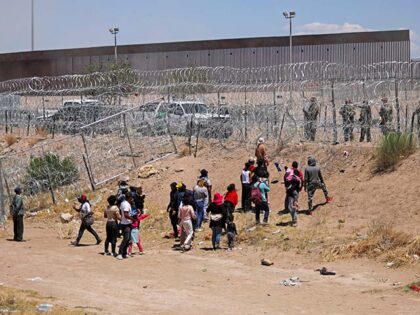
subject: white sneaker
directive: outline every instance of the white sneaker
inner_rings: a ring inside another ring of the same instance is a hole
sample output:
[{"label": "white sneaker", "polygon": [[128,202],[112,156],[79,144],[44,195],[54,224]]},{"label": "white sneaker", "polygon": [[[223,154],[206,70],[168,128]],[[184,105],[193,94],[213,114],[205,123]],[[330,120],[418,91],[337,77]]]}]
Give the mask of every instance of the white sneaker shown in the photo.
[{"label": "white sneaker", "polygon": [[119,256],[118,254],[116,258],[119,260],[123,260],[123,258],[121,254],[119,254]]}]

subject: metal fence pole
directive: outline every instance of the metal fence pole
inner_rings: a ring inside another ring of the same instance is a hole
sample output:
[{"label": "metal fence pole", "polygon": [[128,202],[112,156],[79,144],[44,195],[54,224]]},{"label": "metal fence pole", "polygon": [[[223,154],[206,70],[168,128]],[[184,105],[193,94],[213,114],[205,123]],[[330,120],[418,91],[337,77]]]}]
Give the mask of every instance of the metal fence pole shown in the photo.
[{"label": "metal fence pole", "polygon": [[335,82],[331,81],[331,86],[332,92],[331,90],[332,102],[332,107],[333,113],[332,111],[333,117],[333,142],[334,144],[338,144],[337,124],[336,109],[335,98],[334,87],[334,83]]},{"label": "metal fence pole", "polygon": [[133,165],[136,169],[137,165],[135,159],[134,153],[130,137],[127,126],[126,119],[126,115],[124,112],[123,117],[123,121],[125,133],[127,138],[131,154],[133,163]]},{"label": "metal fence pole", "polygon": [[399,92],[398,83],[395,79],[395,103],[397,114],[397,131],[399,134],[401,130],[400,113],[399,94]]},{"label": "metal fence pole", "polygon": [[95,183],[94,175],[93,170],[91,166],[88,150],[86,141],[84,136],[83,134],[81,135],[85,151],[86,158],[87,160],[87,164],[89,168],[91,176],[92,182]]},{"label": "metal fence pole", "polygon": [[3,178],[2,159],[4,158],[0,157],[0,225],[2,225],[4,226],[6,219],[5,198],[3,184]]}]

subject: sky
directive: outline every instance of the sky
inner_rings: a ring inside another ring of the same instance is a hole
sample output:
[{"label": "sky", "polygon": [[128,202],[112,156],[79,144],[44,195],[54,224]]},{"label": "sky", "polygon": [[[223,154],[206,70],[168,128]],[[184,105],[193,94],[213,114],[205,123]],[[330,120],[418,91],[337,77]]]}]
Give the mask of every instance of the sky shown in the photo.
[{"label": "sky", "polygon": [[[411,45],[411,58],[420,58],[420,0],[242,0],[34,0],[34,34],[35,50],[87,47],[113,45],[113,38],[108,29],[114,26],[119,27],[118,44],[135,44],[179,41],[289,35],[288,21],[281,14],[286,10],[296,10],[296,16],[293,20],[293,34],[312,34],[379,30],[410,29]],[[29,51],[31,47],[31,0],[0,0],[0,53],[22,51]]]}]

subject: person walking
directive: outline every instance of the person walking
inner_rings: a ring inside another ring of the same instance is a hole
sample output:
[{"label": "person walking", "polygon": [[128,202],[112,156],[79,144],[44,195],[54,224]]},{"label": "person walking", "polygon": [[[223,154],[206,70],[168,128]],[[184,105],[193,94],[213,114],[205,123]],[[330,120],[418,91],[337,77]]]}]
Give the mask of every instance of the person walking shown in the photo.
[{"label": "person walking", "polygon": [[83,194],[76,199],[80,205],[74,205],[73,209],[80,213],[81,223],[79,230],[78,235],[75,241],[70,243],[75,246],[80,246],[80,241],[86,229],[89,232],[94,236],[96,240],[96,244],[99,245],[102,241],[96,231],[92,227],[94,220],[93,213],[91,209],[91,205],[85,194]]},{"label": "person walking", "polygon": [[127,251],[130,239],[131,231],[132,218],[130,212],[131,214],[131,205],[129,201],[130,197],[129,192],[124,195],[120,196],[120,205],[121,221],[120,223],[123,239],[120,245],[119,250],[118,256],[116,257],[119,261],[127,257]]},{"label": "person walking", "polygon": [[104,246],[104,256],[110,256],[111,254],[109,251],[109,244],[111,244],[112,255],[115,257],[117,256],[116,251],[116,245],[118,234],[118,222],[121,218],[118,207],[117,208],[116,203],[117,199],[115,195],[112,195],[107,198],[108,205],[104,212],[104,216],[107,220],[106,227],[106,238]]},{"label": "person walking", "polygon": [[194,232],[193,225],[193,221],[196,217],[194,210],[191,204],[191,200],[186,194],[182,201],[182,205],[179,209],[178,215],[179,219],[179,223],[181,227],[181,234],[180,243],[182,251],[189,250],[191,249],[192,240]]},{"label": "person walking", "polygon": [[221,235],[222,231],[225,227],[227,215],[227,212],[223,202],[223,197],[220,193],[216,193],[213,200],[207,209],[207,213],[209,214],[210,220],[210,227],[212,230],[212,244],[213,250],[220,249],[220,243]]},{"label": "person walking", "polygon": [[345,104],[341,107],[339,112],[342,117],[343,125],[344,140],[345,142],[352,141],[354,137],[353,135],[354,123],[355,113],[355,109],[351,101],[352,100],[346,99]]},{"label": "person walking", "polygon": [[255,154],[257,161],[257,165],[259,162],[267,166],[268,166],[267,147],[266,147],[264,138],[260,137],[257,142],[257,146],[255,150]]},{"label": "person walking", "polygon": [[227,212],[227,214],[228,216],[234,212],[236,207],[238,203],[238,195],[236,189],[235,184],[232,183],[227,186],[227,191],[224,197],[224,202]]},{"label": "person walking", "polygon": [[380,126],[383,135],[386,136],[392,129],[393,111],[391,106],[388,102],[388,98],[385,97],[381,99],[382,102],[379,113],[381,119]]},{"label": "person walking", "polygon": [[22,194],[22,190],[19,186],[14,189],[15,195],[12,200],[11,207],[11,212],[13,220],[14,233],[14,237],[13,240],[19,242],[25,241],[23,240],[24,226],[24,215],[25,211],[23,201],[23,199],[21,195]]},{"label": "person walking", "polygon": [[364,142],[365,136],[367,142],[371,142],[371,133],[372,117],[371,108],[368,102],[369,101],[363,101],[361,108],[359,122],[361,126],[360,142]]},{"label": "person walking", "polygon": [[262,210],[264,213],[263,224],[268,224],[269,214],[269,207],[267,198],[267,194],[270,190],[270,189],[267,183],[262,181],[255,175],[253,175],[251,185],[252,188],[251,193],[251,200],[255,206],[255,211],[256,225],[260,224],[260,214]]},{"label": "person walking", "polygon": [[169,215],[170,220],[173,230],[173,234],[175,239],[178,239],[179,235],[178,234],[178,218],[177,197],[177,183],[173,181],[170,185],[170,198],[169,203],[167,207],[167,211]]},{"label": "person walking", "polygon": [[195,186],[193,190],[195,202],[196,204],[196,217],[197,215],[195,230],[198,231],[202,231],[201,226],[204,218],[204,214],[208,206],[209,198],[207,187],[205,187],[205,183],[203,179],[199,179],[196,186]]},{"label": "person walking", "polygon": [[226,229],[227,230],[228,246],[228,250],[233,250],[235,246],[236,238],[238,234],[236,226],[234,222],[234,215],[232,214],[230,214],[228,218],[228,221]]},{"label": "person walking", "polygon": [[329,196],[328,191],[323,178],[320,168],[317,164],[315,157],[309,155],[308,160],[308,166],[305,170],[304,177],[304,188],[308,195],[308,214],[312,215],[313,207],[313,198],[314,194],[317,189],[322,189],[327,203],[332,202],[333,198]]},{"label": "person walking", "polygon": [[286,173],[285,177],[286,197],[286,208],[291,215],[292,220],[290,224],[294,227],[298,226],[297,225],[297,216],[298,204],[299,192],[301,185],[301,181],[299,171],[299,169],[289,168]]},{"label": "person walking", "polygon": [[251,163],[247,162],[246,161],[244,169],[242,171],[240,178],[242,186],[241,199],[242,212],[243,211],[245,212],[251,210],[251,199],[250,201],[251,195],[251,185],[250,187],[251,181],[251,174],[250,169]]},{"label": "person walking", "polygon": [[309,106],[304,106],[303,110],[304,114],[304,136],[305,140],[314,141],[315,141],[316,132],[317,126],[317,121],[320,109],[316,99],[315,97],[311,97],[310,101]]}]

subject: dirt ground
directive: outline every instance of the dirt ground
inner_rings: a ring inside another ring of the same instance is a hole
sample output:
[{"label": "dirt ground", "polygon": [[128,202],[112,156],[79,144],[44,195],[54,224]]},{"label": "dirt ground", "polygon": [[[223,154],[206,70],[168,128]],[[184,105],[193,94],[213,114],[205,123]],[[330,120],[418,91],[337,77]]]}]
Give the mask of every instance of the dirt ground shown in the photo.
[{"label": "dirt ground", "polygon": [[[165,231],[169,230],[165,209],[168,202],[169,182],[182,180],[191,188],[201,167],[208,169],[215,191],[224,192],[227,184],[238,181],[243,162],[251,155],[251,148],[222,153],[216,148],[203,148],[197,157],[173,157],[153,164],[160,173],[147,179],[137,179],[134,172],[130,183],[142,185],[147,196],[146,207],[154,210],[152,219],[144,221],[144,243],[147,254],[120,261],[101,255],[103,246],[83,246],[75,248],[69,245],[69,239],[61,239],[56,228],[58,216],[47,220],[27,220],[25,235],[27,242],[17,243],[5,240],[12,237],[11,225],[0,240],[0,282],[9,287],[34,290],[46,296],[53,296],[59,304],[101,314],[125,314],[129,312],[145,314],[335,314],[415,314],[420,307],[420,295],[403,291],[403,286],[420,278],[420,264],[394,269],[387,268],[386,262],[364,258],[326,262],[319,255],[319,243],[329,243],[362,235],[375,220],[392,221],[396,229],[415,235],[420,233],[419,201],[420,181],[414,180],[419,174],[420,154],[416,154],[402,164],[397,172],[373,176],[370,169],[372,148],[361,146],[315,146],[301,145],[283,150],[280,155],[270,151],[272,161],[278,160],[289,166],[294,159],[303,162],[309,154],[315,154],[323,167],[329,190],[334,197],[333,204],[323,205],[322,193],[318,191],[315,202],[319,205],[313,216],[299,215],[299,225],[297,229],[279,224],[290,220],[289,215],[279,215],[278,211],[282,209],[284,195],[281,177],[270,165],[272,180],[280,178],[280,183],[272,184],[270,196],[271,217],[270,226],[258,231],[264,239],[253,245],[244,240],[237,245],[241,249],[231,252],[224,250],[214,252],[209,250],[208,227],[197,237],[193,251],[183,253],[170,249],[174,241],[161,238],[159,228],[162,223]],[[280,250],[280,236],[291,238],[290,242],[297,242],[307,233],[316,241],[312,246],[310,239],[302,249],[298,246],[288,250]],[[103,206],[107,194],[115,190],[115,183],[90,196],[98,213]],[[247,231],[253,215],[236,214],[242,240],[255,233]],[[281,281],[293,276],[300,277],[301,285],[296,287],[285,287]],[[337,276],[322,276],[314,270],[323,266],[337,272]],[[266,268],[259,263],[262,258],[269,258],[275,263]],[[82,242],[93,245],[93,238],[86,233]],[[302,210],[306,208],[306,198],[303,193],[300,202]],[[103,221],[97,221],[94,227],[103,232]],[[319,240],[314,233],[322,234],[325,239]],[[260,246],[266,239],[270,246]],[[344,157],[344,150],[350,154]]]}]

